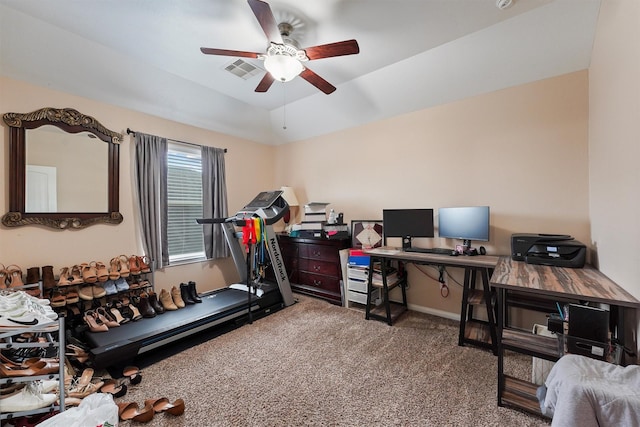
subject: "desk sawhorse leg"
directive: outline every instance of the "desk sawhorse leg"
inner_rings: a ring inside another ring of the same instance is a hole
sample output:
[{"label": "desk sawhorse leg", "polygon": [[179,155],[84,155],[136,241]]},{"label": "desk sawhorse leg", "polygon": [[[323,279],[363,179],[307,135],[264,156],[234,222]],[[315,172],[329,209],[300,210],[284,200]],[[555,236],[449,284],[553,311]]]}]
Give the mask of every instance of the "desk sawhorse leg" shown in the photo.
[{"label": "desk sawhorse leg", "polygon": [[[391,326],[400,315],[407,310],[406,281],[406,272],[389,284],[387,277],[388,272],[385,258],[379,258],[380,263],[381,285],[374,285],[374,267],[376,258],[371,255],[368,272],[367,291],[367,299],[365,311],[365,319],[369,320],[372,319],[385,321]],[[381,288],[382,307],[372,307],[372,295],[375,287]],[[393,288],[401,286],[402,296],[402,302],[392,302],[389,298],[389,293]]]},{"label": "desk sawhorse leg", "polygon": [[[459,334],[459,345],[462,346],[466,343],[488,348],[492,350],[494,354],[497,354],[497,338],[495,312],[492,294],[489,281],[490,269],[482,267],[466,267],[464,278]],[[474,307],[484,305],[486,309],[487,321],[474,319]],[[481,273],[482,289],[476,289],[477,272]]]}]

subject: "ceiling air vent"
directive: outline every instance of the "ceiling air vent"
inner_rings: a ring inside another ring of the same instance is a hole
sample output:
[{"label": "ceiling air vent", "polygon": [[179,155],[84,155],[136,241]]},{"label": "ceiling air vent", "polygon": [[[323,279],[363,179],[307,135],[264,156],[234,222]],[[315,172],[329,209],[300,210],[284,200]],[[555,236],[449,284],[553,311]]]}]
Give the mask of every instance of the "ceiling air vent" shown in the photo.
[{"label": "ceiling air vent", "polygon": [[238,59],[225,67],[225,70],[237,76],[246,80],[253,76],[258,74],[263,71],[263,70],[251,64],[240,59]]}]

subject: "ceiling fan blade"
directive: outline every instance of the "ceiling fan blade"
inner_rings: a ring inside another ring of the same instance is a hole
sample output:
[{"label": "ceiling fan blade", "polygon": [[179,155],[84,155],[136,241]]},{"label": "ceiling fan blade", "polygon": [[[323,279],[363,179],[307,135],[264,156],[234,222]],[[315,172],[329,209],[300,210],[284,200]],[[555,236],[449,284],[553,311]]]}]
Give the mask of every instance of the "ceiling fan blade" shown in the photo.
[{"label": "ceiling fan blade", "polygon": [[299,76],[304,79],[313,85],[326,94],[330,94],[336,90],[336,87],[335,87],[321,77],[311,70],[306,67]]},{"label": "ceiling fan blade", "polygon": [[247,0],[252,10],[264,32],[268,40],[272,42],[282,44],[283,42],[281,34],[272,12],[268,3],[260,0]]},{"label": "ceiling fan blade", "polygon": [[253,52],[242,51],[210,48],[201,47],[200,49],[202,53],[212,55],[232,56],[236,57],[240,57],[257,58],[260,54]]},{"label": "ceiling fan blade", "polygon": [[359,46],[356,40],[355,39],[310,47],[304,49],[308,58],[311,60],[331,57],[355,54],[359,54]]},{"label": "ceiling fan blade", "polygon": [[255,92],[265,92],[270,88],[274,81],[275,80],[271,74],[267,72],[257,87],[256,86]]}]

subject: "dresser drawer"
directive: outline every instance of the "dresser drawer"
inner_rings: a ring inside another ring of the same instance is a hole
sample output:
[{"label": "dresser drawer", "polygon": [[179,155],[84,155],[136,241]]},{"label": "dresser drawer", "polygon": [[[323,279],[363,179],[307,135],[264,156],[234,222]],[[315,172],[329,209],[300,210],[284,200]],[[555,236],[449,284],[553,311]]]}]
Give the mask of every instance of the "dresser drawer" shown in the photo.
[{"label": "dresser drawer", "polygon": [[338,263],[339,261],[336,248],[334,247],[321,245],[301,244],[299,246],[299,258],[305,258],[319,260],[330,261]]},{"label": "dresser drawer", "polygon": [[299,282],[301,285],[305,285],[313,287],[319,289],[340,294],[340,280],[336,277],[327,276],[305,272],[300,271],[299,274]]},{"label": "dresser drawer", "polygon": [[301,258],[299,261],[299,270],[302,272],[307,272],[331,276],[339,278],[340,276],[340,266],[337,262],[333,261],[325,261],[310,259]]}]

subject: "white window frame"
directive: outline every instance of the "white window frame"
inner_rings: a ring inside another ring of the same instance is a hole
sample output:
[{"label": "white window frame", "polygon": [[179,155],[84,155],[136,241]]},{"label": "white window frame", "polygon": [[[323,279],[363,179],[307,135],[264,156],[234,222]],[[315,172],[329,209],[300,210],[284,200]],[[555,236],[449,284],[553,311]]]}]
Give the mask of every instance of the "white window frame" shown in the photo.
[{"label": "white window frame", "polygon": [[[194,229],[194,233],[199,230],[199,236],[202,242],[202,250],[200,251],[177,254],[173,254],[169,253],[169,265],[183,264],[190,262],[202,261],[206,259],[204,247],[204,242],[202,226],[198,225],[199,229]],[[168,153],[181,153],[190,158],[198,159],[200,163],[199,166],[200,178],[202,173],[201,152],[200,147],[195,146],[178,142],[179,141],[168,140]],[[168,222],[167,227],[167,237],[169,240],[169,233],[170,225]],[[169,194],[168,195],[167,205],[171,205]],[[169,169],[169,162],[167,158],[167,169]],[[202,197],[200,202],[202,206]],[[168,181],[167,186],[170,186]]]}]

